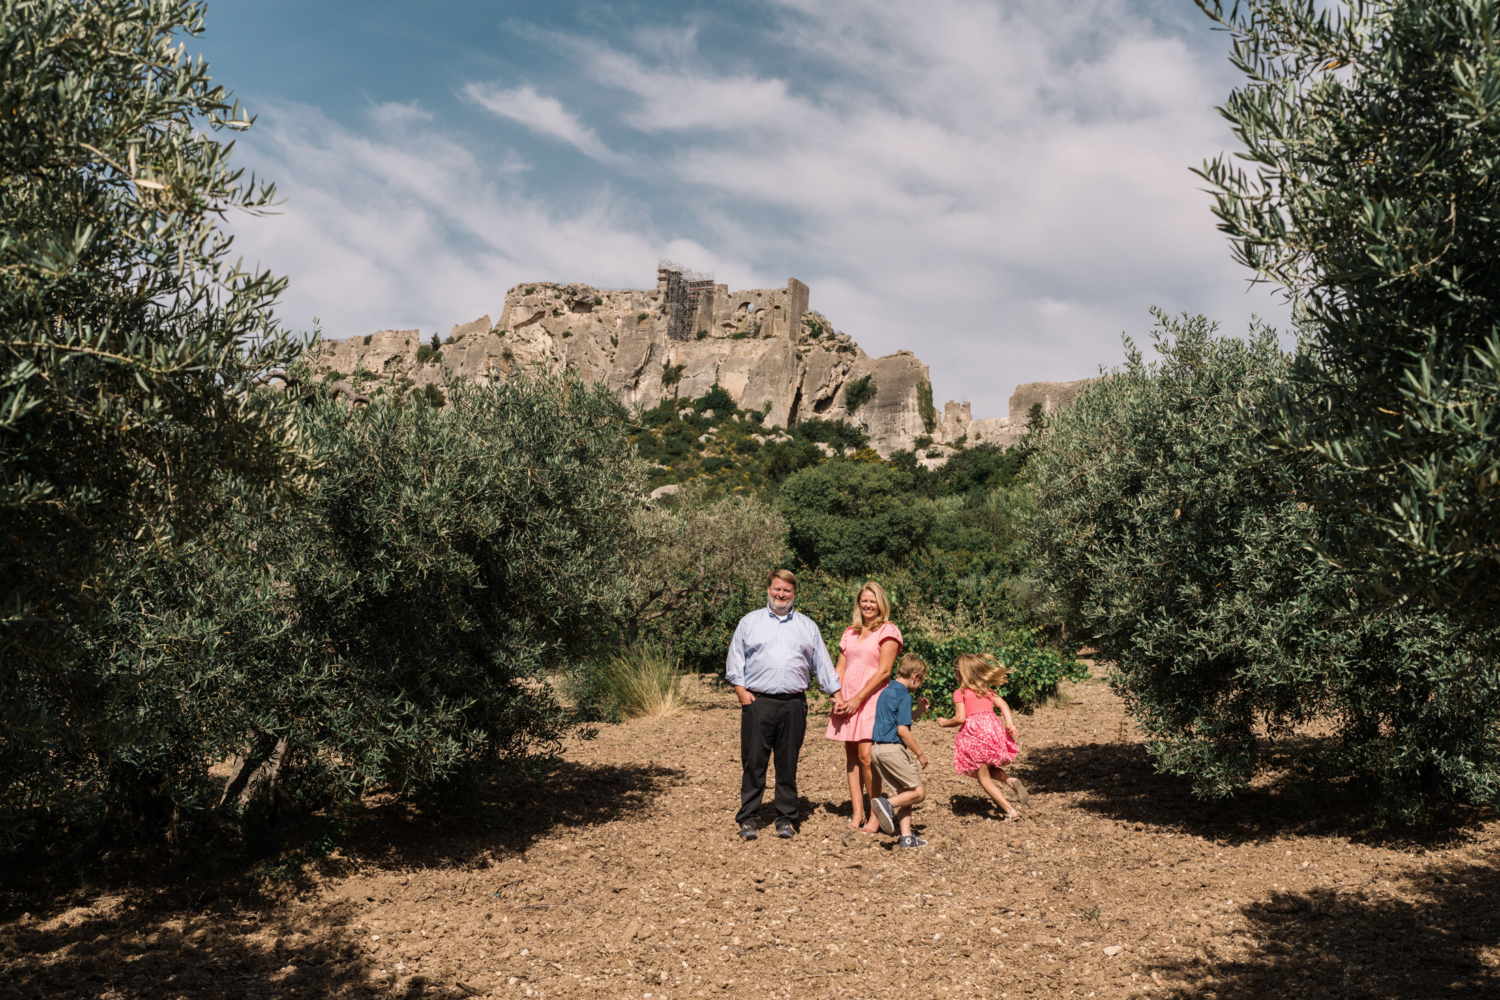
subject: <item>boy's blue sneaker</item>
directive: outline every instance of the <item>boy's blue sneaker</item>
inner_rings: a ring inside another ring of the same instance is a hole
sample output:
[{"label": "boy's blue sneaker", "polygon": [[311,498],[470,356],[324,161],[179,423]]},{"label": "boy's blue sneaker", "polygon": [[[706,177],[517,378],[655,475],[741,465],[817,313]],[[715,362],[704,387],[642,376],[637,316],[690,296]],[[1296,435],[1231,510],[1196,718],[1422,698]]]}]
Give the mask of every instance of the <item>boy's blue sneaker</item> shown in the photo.
[{"label": "boy's blue sneaker", "polygon": [[883,797],[875,797],[871,803],[872,810],[883,833],[887,835],[893,835],[896,831],[894,812],[887,798]]},{"label": "boy's blue sneaker", "polygon": [[901,836],[899,843],[900,847],[910,849],[920,848],[927,845],[929,841],[914,835]]}]

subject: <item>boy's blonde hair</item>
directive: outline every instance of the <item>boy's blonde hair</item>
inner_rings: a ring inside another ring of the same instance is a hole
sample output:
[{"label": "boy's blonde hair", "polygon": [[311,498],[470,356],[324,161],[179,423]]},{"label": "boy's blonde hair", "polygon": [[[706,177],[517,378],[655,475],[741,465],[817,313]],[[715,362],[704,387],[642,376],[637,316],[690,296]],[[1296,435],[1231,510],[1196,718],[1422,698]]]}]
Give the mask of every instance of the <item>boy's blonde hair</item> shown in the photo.
[{"label": "boy's blonde hair", "polygon": [[896,667],[896,676],[902,678],[925,678],[929,668],[927,664],[916,653],[906,653],[899,660]]},{"label": "boy's blonde hair", "polygon": [[890,604],[887,594],[881,585],[874,581],[867,581],[856,595],[852,617],[852,628],[863,628],[865,624],[859,598],[867,591],[871,592],[877,604],[877,617],[868,627],[873,631],[889,621],[890,615]]},{"label": "boy's blonde hair", "polygon": [[972,690],[982,697],[991,697],[1008,679],[1011,670],[990,654],[965,653],[956,658],[954,666],[961,685]]}]

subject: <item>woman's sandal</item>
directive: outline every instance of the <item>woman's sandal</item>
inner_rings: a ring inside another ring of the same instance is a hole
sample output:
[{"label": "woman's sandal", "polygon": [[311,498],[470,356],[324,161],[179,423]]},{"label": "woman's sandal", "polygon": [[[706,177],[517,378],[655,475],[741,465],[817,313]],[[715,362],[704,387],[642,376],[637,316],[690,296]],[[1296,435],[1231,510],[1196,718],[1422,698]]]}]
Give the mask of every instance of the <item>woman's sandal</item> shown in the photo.
[{"label": "woman's sandal", "polygon": [[1008,778],[1008,783],[1016,795],[1019,804],[1026,805],[1029,801],[1029,794],[1025,786],[1015,777]]},{"label": "woman's sandal", "polygon": [[1013,810],[1002,818],[1000,822],[1005,823],[1021,821],[1022,816],[1018,810]]}]

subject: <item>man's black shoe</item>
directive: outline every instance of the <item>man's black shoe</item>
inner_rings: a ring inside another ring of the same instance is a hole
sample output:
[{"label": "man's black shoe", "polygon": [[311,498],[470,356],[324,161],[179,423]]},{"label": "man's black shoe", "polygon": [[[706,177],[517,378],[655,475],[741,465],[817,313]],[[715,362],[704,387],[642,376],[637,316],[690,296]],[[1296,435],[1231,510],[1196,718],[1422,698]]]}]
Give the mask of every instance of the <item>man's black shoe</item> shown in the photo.
[{"label": "man's black shoe", "polygon": [[791,821],[785,818],[777,819],[776,825],[777,837],[783,839],[791,839],[795,833],[793,825]]},{"label": "man's black shoe", "polygon": [[752,819],[741,824],[739,830],[739,835],[742,840],[748,841],[757,839],[758,835],[758,829],[756,824]]}]

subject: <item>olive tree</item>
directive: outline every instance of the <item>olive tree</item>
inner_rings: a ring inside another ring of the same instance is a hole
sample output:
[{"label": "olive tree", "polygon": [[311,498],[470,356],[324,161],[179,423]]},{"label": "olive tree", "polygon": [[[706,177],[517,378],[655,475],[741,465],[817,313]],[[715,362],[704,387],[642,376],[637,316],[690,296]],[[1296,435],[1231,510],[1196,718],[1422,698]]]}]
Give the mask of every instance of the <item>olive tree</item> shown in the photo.
[{"label": "olive tree", "polygon": [[1309,498],[1324,506],[1329,532],[1317,541],[1324,556],[1361,579],[1369,593],[1438,603],[1482,629],[1493,629],[1500,614],[1500,489],[1500,244],[1494,239],[1500,196],[1500,10],[1487,0],[1357,0],[1335,5],[1313,0],[1246,0],[1226,10],[1218,0],[1198,4],[1231,35],[1233,64],[1247,77],[1221,110],[1245,148],[1235,159],[1218,158],[1201,171],[1217,197],[1216,212],[1242,263],[1287,294],[1310,338],[1281,391],[1265,401],[1256,418],[1274,448],[1319,456],[1319,475],[1304,482]]},{"label": "olive tree", "polygon": [[709,497],[704,486],[690,485],[664,502],[645,505],[634,513],[630,526],[630,539],[617,622],[626,642],[635,642],[644,630],[670,648],[686,632],[703,627],[741,586],[754,589],[785,556],[786,522],[756,494]]},{"label": "olive tree", "polygon": [[[260,211],[272,202],[272,188],[245,182],[221,136],[252,124],[182,44],[202,31],[202,5],[181,0],[0,0],[0,793],[13,804],[63,785],[83,746],[123,745],[146,735],[143,718],[106,712],[111,682],[96,675],[91,621],[136,582],[152,561],[220,520],[231,503],[262,507],[295,471],[294,431],[284,406],[249,390],[266,372],[286,362],[295,348],[269,312],[282,280],[241,270],[218,223],[231,210]],[[140,663],[136,686],[150,685]]]},{"label": "olive tree", "polygon": [[[413,797],[447,789],[450,806],[465,801],[453,791],[499,761],[549,753],[573,721],[554,699],[549,676],[598,643],[619,606],[631,519],[643,502],[643,479],[612,397],[569,376],[517,378],[497,387],[454,385],[443,408],[377,398],[366,408],[352,408],[326,389],[297,379],[296,429],[311,458],[306,485],[272,512],[238,501],[215,528],[166,551],[89,622],[82,659],[94,681],[89,704],[100,725],[49,743],[52,765],[9,775],[13,792],[0,807],[18,831],[32,838],[65,822],[72,828],[182,839],[208,820],[290,796],[316,804],[378,788]],[[210,780],[210,767],[230,759],[237,764],[230,782]]]},{"label": "olive tree", "polygon": [[1127,340],[1127,364],[1090,387],[1039,435],[1028,465],[1034,492],[1028,523],[1034,583],[1045,604],[1114,668],[1113,683],[1148,736],[1148,748],[1163,771],[1189,777],[1201,795],[1226,795],[1248,784],[1263,764],[1266,740],[1317,730],[1329,734],[1310,755],[1328,778],[1354,778],[1378,789],[1385,808],[1408,812],[1445,797],[1492,804],[1500,799],[1500,675],[1477,650],[1484,642],[1437,612],[1408,607],[1376,613],[1350,577],[1313,555],[1304,539],[1322,537],[1329,517],[1298,485],[1327,474],[1314,453],[1299,452],[1246,463],[1241,414],[1278,397],[1292,369],[1271,331],[1258,328],[1247,340],[1215,337],[1205,319],[1161,317],[1154,339],[1163,360],[1153,365]]}]

